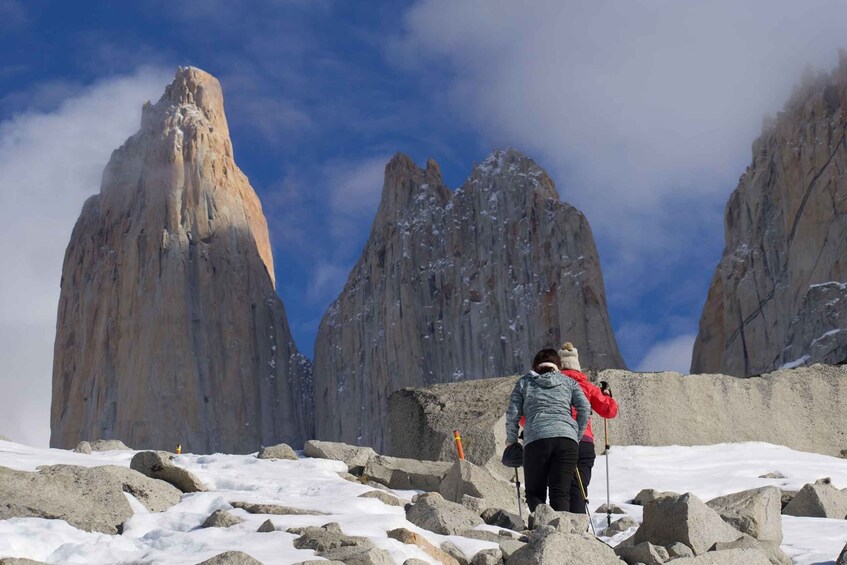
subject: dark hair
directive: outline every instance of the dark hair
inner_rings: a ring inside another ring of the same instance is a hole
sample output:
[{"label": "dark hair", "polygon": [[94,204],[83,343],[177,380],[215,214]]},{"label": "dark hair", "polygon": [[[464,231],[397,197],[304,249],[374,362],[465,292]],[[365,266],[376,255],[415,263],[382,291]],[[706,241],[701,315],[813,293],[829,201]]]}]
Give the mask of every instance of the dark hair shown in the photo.
[{"label": "dark hair", "polygon": [[545,363],[552,363],[561,370],[561,362],[559,354],[555,349],[550,348],[546,348],[541,350],[535,355],[532,366],[534,371],[542,373],[553,370],[545,367],[543,371],[538,370],[540,364]]}]

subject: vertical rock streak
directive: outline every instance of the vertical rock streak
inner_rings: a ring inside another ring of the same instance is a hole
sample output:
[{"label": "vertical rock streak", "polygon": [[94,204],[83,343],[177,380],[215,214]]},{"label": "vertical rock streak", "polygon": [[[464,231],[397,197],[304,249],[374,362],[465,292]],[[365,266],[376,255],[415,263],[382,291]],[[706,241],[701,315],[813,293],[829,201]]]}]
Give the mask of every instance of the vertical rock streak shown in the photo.
[{"label": "vertical rock streak", "polygon": [[311,434],[310,365],[292,343],[283,305],[274,291],[274,270],[266,221],[256,194],[234,162],[220,86],[215,78],[195,68],[181,68],[158,103],[143,108],[141,129],[114,152],[104,172],[100,194],[88,199],[75,227],[65,256],[55,343],[51,446],[69,447],[81,440],[118,437],[137,448],[171,448],[178,443],[195,452],[248,452],[273,441],[301,442]]},{"label": "vertical rock streak", "polygon": [[701,318],[692,361],[692,373],[724,373],[739,376],[757,375],[784,366],[817,362],[836,363],[847,361],[847,264],[847,183],[844,172],[847,154],[847,54],[840,52],[839,66],[832,74],[808,74],[776,120],[769,123],[753,146],[753,160],[729,200],[725,212],[726,248],[715,272]]},{"label": "vertical rock streak", "polygon": [[588,223],[578,210],[561,202],[552,181],[533,161],[512,150],[495,152],[480,165],[454,194],[444,186],[438,165],[432,160],[422,170],[400,153],[387,164],[382,199],[369,240],[341,295],[330,307],[320,325],[315,350],[316,437],[385,447],[388,394],[403,387],[504,375],[526,370],[536,349],[568,339],[580,345],[582,361],[587,368],[623,367],[609,321],[599,260]]}]

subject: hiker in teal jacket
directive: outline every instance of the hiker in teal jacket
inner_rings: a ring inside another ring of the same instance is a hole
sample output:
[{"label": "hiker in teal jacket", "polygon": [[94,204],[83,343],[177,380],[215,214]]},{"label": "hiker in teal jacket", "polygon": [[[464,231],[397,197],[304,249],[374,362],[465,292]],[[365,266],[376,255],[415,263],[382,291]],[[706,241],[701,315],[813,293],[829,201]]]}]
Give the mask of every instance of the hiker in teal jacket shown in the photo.
[{"label": "hiker in teal jacket", "polygon": [[[536,354],[533,363],[533,369],[517,382],[511,394],[506,414],[506,430],[507,446],[518,441],[519,419],[526,415],[526,424],[524,430],[524,459],[526,499],[530,511],[534,511],[537,505],[546,502],[548,488],[551,507],[558,511],[570,511],[569,487],[578,460],[578,443],[588,425],[590,414],[590,405],[578,383],[562,373],[560,356],[555,349],[543,349]],[[572,407],[576,408],[576,420],[572,415]]]}]

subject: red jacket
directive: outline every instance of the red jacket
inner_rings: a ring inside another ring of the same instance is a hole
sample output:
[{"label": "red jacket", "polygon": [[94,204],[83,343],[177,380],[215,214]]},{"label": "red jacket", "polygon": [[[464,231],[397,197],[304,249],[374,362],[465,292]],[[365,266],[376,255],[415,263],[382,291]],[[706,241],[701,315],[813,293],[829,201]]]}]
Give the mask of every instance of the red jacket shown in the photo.
[{"label": "red jacket", "polygon": [[[561,372],[575,380],[581,387],[591,406],[592,410],[604,418],[612,419],[616,417],[618,410],[618,405],[614,398],[603,394],[600,388],[590,382],[586,375],[578,371],[566,369]],[[590,420],[588,426],[582,440],[594,443],[594,438]],[[525,417],[521,417],[520,424],[523,427],[525,423]],[[572,416],[576,419],[576,410],[572,407]]]}]

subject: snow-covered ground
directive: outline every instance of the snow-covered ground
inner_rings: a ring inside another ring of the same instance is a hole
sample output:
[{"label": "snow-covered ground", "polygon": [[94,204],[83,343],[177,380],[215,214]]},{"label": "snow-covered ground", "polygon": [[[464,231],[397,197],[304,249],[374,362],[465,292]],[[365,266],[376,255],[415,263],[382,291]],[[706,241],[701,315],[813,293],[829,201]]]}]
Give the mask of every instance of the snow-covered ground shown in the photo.
[{"label": "snow-covered ground", "polygon": [[[211,488],[210,492],[183,495],[181,502],[164,513],[149,513],[136,501],[136,514],[125,523],[123,535],[92,534],[73,528],[64,521],[28,518],[0,521],[0,557],[24,557],[52,563],[146,563],[195,564],[227,550],[241,550],[267,564],[287,564],[316,558],[312,550],[297,550],[291,545],[296,536],[285,532],[286,528],[338,522],[345,534],[369,537],[378,546],[390,552],[398,564],[412,557],[436,563],[416,547],[387,538],[387,531],[401,526],[420,533],[436,545],[448,538],[469,555],[495,544],[453,536],[442,536],[423,530],[406,521],[403,509],[358,496],[372,488],[340,479],[336,473],[347,469],[342,462],[306,458],[296,461],[258,459],[253,455],[185,455],[175,457],[175,463],[192,471]],[[796,451],[762,442],[694,447],[614,447],[610,455],[611,501],[622,506],[634,519],[641,520],[641,507],[625,503],[643,488],[693,493],[703,500],[767,484],[794,490],[827,475],[839,489],[847,487],[847,460]],[[783,517],[784,549],[797,564],[832,563],[847,540],[847,520]],[[0,440],[0,466],[31,471],[41,464],[68,464],[90,466],[113,464],[128,466],[134,452],[118,451],[85,455],[62,450],[34,448]],[[245,521],[227,529],[199,527],[214,510],[229,507],[228,502],[236,500],[279,504],[326,512],[328,516],[270,516],[279,532],[255,533],[268,516],[252,515],[238,508],[230,511]],[[598,456],[589,495],[592,510],[606,500],[606,459]],[[605,526],[606,515],[593,515],[598,532]],[[760,474],[780,472],[786,479],[760,479]],[[414,492],[398,491],[400,498],[410,499]],[[616,543],[633,532],[628,532],[608,541]]]}]

